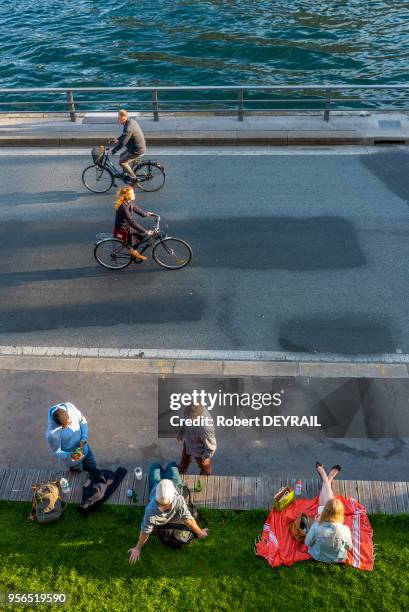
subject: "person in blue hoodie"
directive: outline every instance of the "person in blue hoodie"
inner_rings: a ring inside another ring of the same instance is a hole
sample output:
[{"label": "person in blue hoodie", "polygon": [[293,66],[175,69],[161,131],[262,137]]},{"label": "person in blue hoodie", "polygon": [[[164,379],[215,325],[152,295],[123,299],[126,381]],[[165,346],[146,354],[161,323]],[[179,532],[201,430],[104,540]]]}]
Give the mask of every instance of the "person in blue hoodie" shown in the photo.
[{"label": "person in blue hoodie", "polygon": [[77,471],[100,472],[93,454],[88,443],[88,424],[86,419],[82,413],[70,402],[64,402],[52,406],[48,412],[48,427],[45,436],[53,455],[66,464],[71,471]]}]

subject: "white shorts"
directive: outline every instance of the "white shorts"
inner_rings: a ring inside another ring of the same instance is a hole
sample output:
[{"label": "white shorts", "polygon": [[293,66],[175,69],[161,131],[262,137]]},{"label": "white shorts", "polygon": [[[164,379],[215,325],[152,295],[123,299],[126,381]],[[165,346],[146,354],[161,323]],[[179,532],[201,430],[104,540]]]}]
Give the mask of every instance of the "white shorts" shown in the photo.
[{"label": "white shorts", "polygon": [[317,515],[316,513],[315,520],[318,521],[323,510],[325,506],[324,505],[320,505],[319,507],[318,505]]}]

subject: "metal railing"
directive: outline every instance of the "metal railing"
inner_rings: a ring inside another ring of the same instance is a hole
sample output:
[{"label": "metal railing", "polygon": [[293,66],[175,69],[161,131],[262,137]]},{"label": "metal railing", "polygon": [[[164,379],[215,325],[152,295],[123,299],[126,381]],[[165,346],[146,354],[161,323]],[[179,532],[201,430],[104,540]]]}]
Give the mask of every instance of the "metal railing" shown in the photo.
[{"label": "metal railing", "polygon": [[[55,112],[62,108],[62,112],[68,113],[72,121],[76,121],[78,112],[112,111],[122,107],[135,111],[152,113],[155,121],[159,121],[160,113],[206,113],[236,115],[239,121],[243,121],[245,115],[260,113],[289,112],[322,112],[324,120],[328,122],[332,111],[348,111],[405,112],[409,110],[408,97],[409,85],[400,84],[388,85],[316,85],[294,86],[288,85],[266,86],[196,86],[120,87],[12,88],[0,89],[0,112],[7,113],[15,112],[24,113],[41,112]],[[111,95],[115,93],[115,100],[105,98]],[[380,97],[382,92],[389,95]]]}]

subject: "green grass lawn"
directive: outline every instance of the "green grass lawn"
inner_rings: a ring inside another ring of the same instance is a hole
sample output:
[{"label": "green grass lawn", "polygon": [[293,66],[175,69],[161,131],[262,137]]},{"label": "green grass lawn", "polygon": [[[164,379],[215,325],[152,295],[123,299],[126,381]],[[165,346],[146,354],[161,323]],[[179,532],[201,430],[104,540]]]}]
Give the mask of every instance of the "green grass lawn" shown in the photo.
[{"label": "green grass lawn", "polygon": [[30,504],[4,501],[0,503],[0,591],[66,591],[70,599],[63,609],[81,612],[89,610],[188,611],[226,610],[289,611],[305,610],[324,611],[347,610],[351,611],[409,610],[409,516],[372,516],[376,549],[375,570],[371,573],[339,565],[327,565],[309,561],[272,570],[265,560],[254,555],[254,538],[260,534],[267,513],[263,511],[234,512],[230,511],[201,510],[209,526],[209,537],[203,541],[196,541],[181,551],[168,550],[152,535],[142,553],[141,561],[133,567],[127,563],[127,549],[135,544],[143,509],[135,507],[104,506],[98,513],[86,518],[78,514],[74,507],[69,507],[61,520],[53,525],[43,526],[27,521]]}]

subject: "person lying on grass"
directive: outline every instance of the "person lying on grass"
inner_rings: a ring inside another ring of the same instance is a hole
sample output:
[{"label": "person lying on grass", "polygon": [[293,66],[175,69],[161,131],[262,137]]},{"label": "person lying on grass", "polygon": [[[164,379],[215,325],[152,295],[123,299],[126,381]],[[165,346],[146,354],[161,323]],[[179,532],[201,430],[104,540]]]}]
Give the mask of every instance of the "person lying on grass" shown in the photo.
[{"label": "person lying on grass", "polygon": [[[149,478],[150,501],[146,507],[141,526],[139,538],[136,546],[128,550],[129,555],[129,562],[132,564],[139,560],[142,548],[147,541],[155,526],[160,526],[170,523],[182,523],[186,525],[191,529],[198,539],[203,539],[207,537],[208,533],[208,529],[201,529],[191,514],[183,497],[176,487],[183,487],[183,482],[177,468],[176,463],[170,463],[165,470],[159,465],[155,464],[151,466]],[[173,479],[161,478],[162,474],[169,476]]]}]

